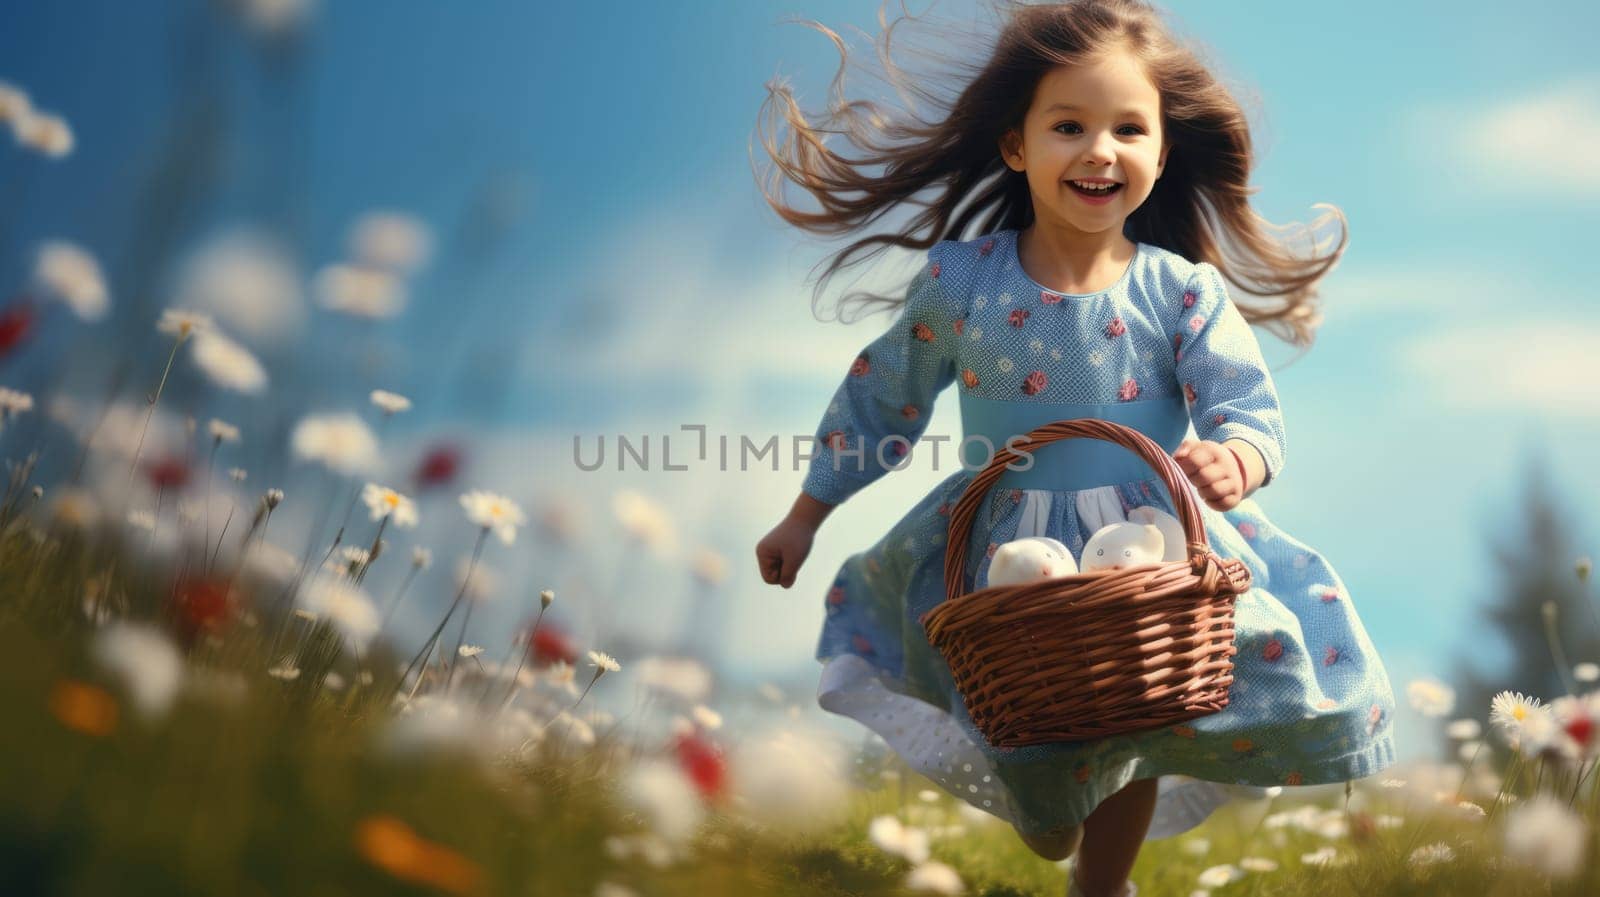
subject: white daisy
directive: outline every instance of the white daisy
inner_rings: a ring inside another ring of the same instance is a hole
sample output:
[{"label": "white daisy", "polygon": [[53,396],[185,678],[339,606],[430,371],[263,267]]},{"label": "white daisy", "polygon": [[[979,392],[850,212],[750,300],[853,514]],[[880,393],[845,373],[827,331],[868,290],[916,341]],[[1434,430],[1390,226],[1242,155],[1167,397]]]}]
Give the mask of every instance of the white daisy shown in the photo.
[{"label": "white daisy", "polygon": [[590,650],[587,655],[591,665],[597,668],[597,674],[604,672],[615,672],[620,671],[620,666],[616,660],[609,655],[603,652]]},{"label": "white daisy", "polygon": [[158,332],[186,339],[198,332],[209,329],[211,325],[211,318],[205,314],[182,309],[165,309],[157,325]]},{"label": "white daisy", "polygon": [[405,305],[404,287],[400,280],[390,272],[361,266],[336,264],[326,267],[315,277],[314,289],[324,308],[353,316],[376,319],[390,318],[398,314]]},{"label": "white daisy", "polygon": [[474,490],[460,496],[460,502],[470,522],[486,529],[493,529],[502,542],[508,545],[514,541],[516,528],[526,523],[522,509],[508,498],[497,494],[481,490]]},{"label": "white daisy", "polygon": [[431,566],[433,561],[433,555],[431,550],[425,547],[414,547],[412,554],[412,565],[419,570],[424,570]]},{"label": "white daisy", "polygon": [[13,121],[13,133],[18,143],[41,154],[54,158],[64,157],[71,152],[75,144],[74,135],[68,122],[62,117],[29,110]]},{"label": "white daisy", "polygon": [[1249,856],[1241,858],[1238,863],[1239,867],[1246,871],[1260,873],[1272,872],[1279,868],[1278,863],[1270,858]]},{"label": "white daisy", "polygon": [[370,430],[360,418],[352,414],[311,415],[305,418],[296,426],[291,439],[293,452],[301,459],[319,462],[338,472],[352,474],[375,467],[378,459],[378,443]]},{"label": "white daisy", "polygon": [[1207,888],[1218,888],[1244,877],[1244,871],[1231,864],[1222,864],[1207,868],[1198,875],[1197,880],[1200,885]]},{"label": "white daisy", "polygon": [[1421,869],[1435,865],[1452,861],[1455,857],[1455,852],[1451,846],[1442,842],[1438,842],[1418,847],[1411,852],[1407,859],[1408,866],[1414,869]]},{"label": "white daisy", "polygon": [[903,857],[915,865],[928,861],[928,839],[926,831],[915,827],[904,826],[895,815],[882,815],[873,819],[869,825],[869,839],[880,849],[886,853]]},{"label": "white daisy", "polygon": [[357,650],[363,650],[378,630],[380,623],[378,611],[367,593],[347,580],[317,576],[302,590],[301,599],[307,609],[328,619],[343,635],[347,643]]},{"label": "white daisy", "polygon": [[677,528],[668,510],[658,502],[643,494],[633,490],[619,490],[612,497],[612,511],[618,522],[628,534],[650,548],[659,556],[669,554],[676,548]]},{"label": "white daisy", "polygon": [[1545,731],[1548,727],[1541,724],[1539,719],[1548,715],[1537,699],[1508,690],[1498,693],[1491,701],[1490,724],[1498,730],[1510,745],[1517,747],[1523,743],[1530,732]]},{"label": "white daisy", "polygon": [[703,548],[696,552],[691,568],[693,575],[701,584],[711,587],[719,585],[727,579],[728,569],[728,563],[725,557],[717,552],[707,548]]},{"label": "white daisy", "polygon": [[365,213],[353,226],[349,238],[349,250],[355,259],[366,266],[401,274],[409,273],[425,264],[431,254],[432,238],[426,225],[421,219],[405,213],[386,211]]},{"label": "white daisy", "polygon": [[1408,698],[1413,708],[1417,710],[1425,716],[1432,718],[1442,717],[1450,713],[1454,706],[1455,696],[1453,688],[1431,677],[1411,681],[1407,687]]},{"label": "white daisy", "polygon": [[457,650],[459,656],[463,658],[472,658],[482,654],[485,649],[481,646],[462,644]]},{"label": "white daisy", "polygon": [[1600,664],[1589,662],[1583,662],[1574,666],[1573,671],[1573,675],[1576,681],[1583,683],[1592,683],[1600,679]]},{"label": "white daisy", "polygon": [[997,368],[1002,373],[1009,373],[1013,371],[1014,367],[1013,361],[1007,357],[1001,356],[997,361]]},{"label": "white daisy", "polygon": [[638,683],[646,689],[674,696],[687,703],[696,704],[704,700],[710,692],[713,683],[710,670],[700,661],[691,657],[672,657],[652,656],[640,660],[635,668]]},{"label": "white daisy", "polygon": [[905,878],[905,887],[910,891],[929,891],[937,894],[950,895],[958,895],[964,893],[965,887],[959,875],[951,866],[935,861],[929,861],[917,865]]},{"label": "white daisy", "polygon": [[696,722],[707,730],[716,730],[722,726],[722,716],[715,711],[703,705],[697,705],[692,709],[691,714]]},{"label": "white daisy", "polygon": [[1564,801],[1555,799],[1545,794],[1540,794],[1508,810],[1504,830],[1504,847],[1506,856],[1554,878],[1565,879],[1580,871],[1582,867],[1588,834],[1585,820],[1569,809]]},{"label": "white daisy", "polygon": [[96,634],[93,650],[94,657],[99,664],[119,675],[139,711],[148,718],[157,718],[165,715],[179,692],[184,673],[184,660],[168,637],[158,628],[145,624],[115,622]]},{"label": "white daisy", "polygon": [[1478,738],[1481,733],[1481,725],[1476,719],[1468,718],[1455,720],[1448,724],[1445,731],[1448,737],[1458,740],[1466,741]]},{"label": "white daisy", "polygon": [[34,399],[30,394],[0,386],[0,419],[13,415],[31,411],[34,407]]},{"label": "white daisy", "polygon": [[389,518],[396,526],[403,527],[417,526],[418,516],[415,504],[410,498],[390,488],[369,482],[363,487],[362,500],[367,505],[373,521]]},{"label": "white daisy", "polygon": [[1036,338],[1029,341],[1029,350],[1035,354],[1043,353],[1044,345],[1041,339]]},{"label": "white daisy", "polygon": [[284,245],[266,233],[244,228],[231,228],[208,238],[180,267],[175,288],[175,304],[211,313],[232,333],[242,334],[254,345],[280,345],[301,330],[305,308],[301,284],[302,276],[293,257]]},{"label": "white daisy", "polygon": [[408,411],[412,406],[411,400],[402,395],[384,390],[378,389],[371,392],[370,401],[387,415],[392,415]]},{"label": "white daisy", "polygon": [[249,394],[260,393],[269,381],[266,370],[250,351],[230,338],[213,329],[201,331],[196,337],[193,353],[194,363],[218,386]]},{"label": "white daisy", "polygon": [[1096,367],[1102,366],[1106,360],[1106,355],[1102,350],[1094,349],[1089,352],[1087,356],[1087,360],[1090,365]]},{"label": "white daisy", "polygon": [[13,121],[30,112],[32,108],[31,102],[25,91],[14,85],[4,81],[0,81],[0,123]]},{"label": "white daisy", "polygon": [[53,241],[41,245],[35,262],[34,279],[41,291],[65,304],[79,318],[86,321],[95,321],[104,317],[109,307],[108,292],[100,269],[94,258],[80,247],[67,242]]},{"label": "white daisy", "polygon": [[238,442],[240,438],[240,431],[238,427],[217,419],[211,419],[208,425],[208,433],[213,440],[219,442]]}]

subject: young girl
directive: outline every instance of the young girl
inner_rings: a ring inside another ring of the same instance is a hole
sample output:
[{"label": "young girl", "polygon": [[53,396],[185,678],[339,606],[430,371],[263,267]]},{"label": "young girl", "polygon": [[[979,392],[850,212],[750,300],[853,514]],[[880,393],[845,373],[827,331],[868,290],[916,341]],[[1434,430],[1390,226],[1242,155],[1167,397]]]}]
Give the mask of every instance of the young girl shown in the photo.
[{"label": "young girl", "polygon": [[[1175,43],[1150,7],[1136,0],[1079,0],[1011,9],[990,59],[940,115],[897,119],[873,103],[837,101],[830,122],[810,124],[782,85],[770,87],[768,112],[781,110],[792,133],[785,146],[763,140],[779,171],[822,203],[822,212],[803,212],[783,203],[781,179],[767,198],[785,220],[818,233],[841,233],[870,223],[927,188],[934,193],[900,231],[864,236],[834,256],[828,276],[868,247],[927,249],[927,260],[908,286],[902,316],[855,359],[817,429],[818,451],[793,508],[755,549],[765,582],[789,588],[830,510],[897,464],[927,426],[936,394],[957,382],[966,437],[987,436],[993,445],[1059,418],[1102,418],[1136,428],[1170,451],[1202,500],[1206,534],[1215,553],[1245,562],[1254,586],[1236,601],[1235,679],[1225,709],[1184,724],[1092,741],[996,749],[973,725],[947,666],[929,643],[918,618],[945,598],[943,574],[948,515],[986,457],[958,467],[872,547],[847,559],[826,592],[819,703],[873,728],[917,770],[976,807],[1010,821],[1034,852],[1057,861],[1081,850],[1068,894],[1133,894],[1128,878],[1142,841],[1190,829],[1234,793],[1344,781],[1376,773],[1393,762],[1392,693],[1386,672],[1337,573],[1319,553],[1273,525],[1250,495],[1282,474],[1286,434],[1274,386],[1249,325],[1261,323],[1298,345],[1310,345],[1317,322],[1313,286],[1337,261],[1346,239],[1320,258],[1300,259],[1267,234],[1250,204],[1251,135],[1238,104],[1192,53]],[[1032,534],[1057,538],[1079,558],[1088,537],[1141,505],[1176,513],[1156,473],[1129,451],[1078,448],[1090,440],[1070,440],[1039,450],[1032,470],[1008,472],[984,499],[967,545],[970,590],[986,584],[988,558],[999,544]],[[840,155],[822,137],[842,126],[862,152]],[[1261,307],[1233,303],[1227,284],[1277,302]]]}]

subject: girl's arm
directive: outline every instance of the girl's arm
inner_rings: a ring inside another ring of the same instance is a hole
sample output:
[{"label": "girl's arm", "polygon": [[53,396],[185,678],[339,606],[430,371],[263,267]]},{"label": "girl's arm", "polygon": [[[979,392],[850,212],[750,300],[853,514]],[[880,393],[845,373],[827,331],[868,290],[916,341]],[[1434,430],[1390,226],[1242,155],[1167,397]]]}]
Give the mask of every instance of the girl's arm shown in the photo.
[{"label": "girl's arm", "polygon": [[1275,387],[1251,328],[1229,298],[1221,274],[1211,263],[1197,263],[1185,290],[1174,327],[1176,370],[1198,438],[1222,444],[1237,450],[1246,470],[1246,494],[1271,482],[1282,470],[1287,437]]},{"label": "girl's arm", "polygon": [[[864,348],[851,363],[815,433],[816,449],[801,491],[821,505],[835,506],[897,466],[927,427],[936,395],[953,382],[956,372],[959,309],[942,280],[938,245],[910,284],[903,312],[887,331]],[[818,512],[814,506],[808,506],[812,517]]]}]

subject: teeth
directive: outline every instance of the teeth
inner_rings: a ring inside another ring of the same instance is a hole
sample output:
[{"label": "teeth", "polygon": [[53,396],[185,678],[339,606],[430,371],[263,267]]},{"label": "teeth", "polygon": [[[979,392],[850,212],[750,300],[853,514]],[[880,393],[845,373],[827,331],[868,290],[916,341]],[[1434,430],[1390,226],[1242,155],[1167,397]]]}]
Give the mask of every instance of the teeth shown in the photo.
[{"label": "teeth", "polygon": [[1100,184],[1083,182],[1074,180],[1071,183],[1081,188],[1095,192],[1106,192],[1118,186],[1113,183]]}]

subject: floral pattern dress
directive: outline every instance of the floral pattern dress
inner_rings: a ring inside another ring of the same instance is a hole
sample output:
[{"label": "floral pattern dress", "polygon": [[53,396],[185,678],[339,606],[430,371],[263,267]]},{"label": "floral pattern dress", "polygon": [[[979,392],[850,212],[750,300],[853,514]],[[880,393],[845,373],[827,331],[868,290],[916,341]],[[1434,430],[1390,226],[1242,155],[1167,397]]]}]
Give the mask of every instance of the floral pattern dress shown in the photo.
[{"label": "floral pattern dress", "polygon": [[[1223,513],[1199,504],[1207,536],[1217,555],[1242,559],[1253,575],[1252,587],[1235,602],[1235,677],[1225,709],[1178,725],[1091,741],[997,749],[974,727],[947,665],[929,644],[919,617],[945,599],[943,568],[949,513],[977,471],[963,467],[945,478],[871,547],[847,558],[829,586],[816,658],[823,662],[818,699],[823,708],[855,719],[879,734],[913,767],[953,794],[1031,834],[1081,822],[1099,803],[1135,779],[1158,777],[1158,805],[1148,838],[1186,831],[1231,797],[1262,795],[1269,788],[1342,782],[1376,773],[1394,762],[1392,687],[1347,590],[1327,558],[1272,523],[1253,497]],[[1018,262],[1016,231],[1001,231],[975,240],[939,242],[911,283],[902,316],[855,359],[820,423],[803,491],[825,503],[838,504],[916,452],[936,395],[949,386],[1002,401],[1101,404],[1159,400],[1186,410],[1196,439],[1249,441],[1267,462],[1266,486],[1282,473],[1286,444],[1282,413],[1257,342],[1214,267],[1143,242],[1119,282],[1093,294],[1060,294],[1031,280]],[[994,489],[978,510],[967,547],[968,591],[986,583],[988,558],[998,544],[1024,536],[1050,536],[1065,543],[1077,559],[1093,532],[1145,504],[1176,514],[1163,482],[1152,472],[1079,489]]]}]

